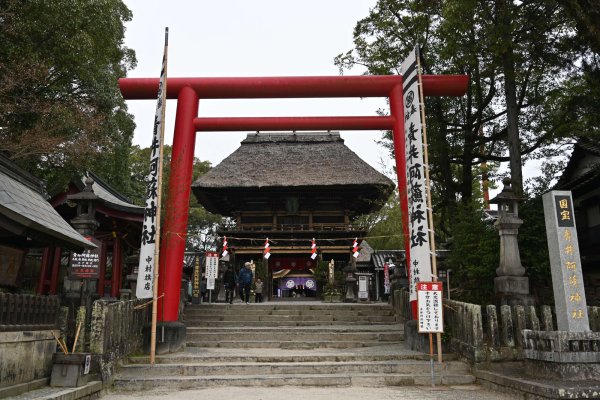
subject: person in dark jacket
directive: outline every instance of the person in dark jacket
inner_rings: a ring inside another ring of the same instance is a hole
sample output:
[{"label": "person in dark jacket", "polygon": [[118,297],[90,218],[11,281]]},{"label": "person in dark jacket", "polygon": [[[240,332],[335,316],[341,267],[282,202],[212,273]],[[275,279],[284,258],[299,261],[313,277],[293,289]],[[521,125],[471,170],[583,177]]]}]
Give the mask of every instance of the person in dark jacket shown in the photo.
[{"label": "person in dark jacket", "polygon": [[246,262],[241,270],[239,274],[238,280],[240,289],[240,296],[242,297],[242,301],[245,301],[248,305],[249,303],[251,285],[253,280],[253,274],[251,268],[251,262]]},{"label": "person in dark jacket", "polygon": [[226,297],[226,302],[232,305],[235,290],[236,286],[236,277],[233,271],[231,266],[228,266],[223,276],[223,279]]}]

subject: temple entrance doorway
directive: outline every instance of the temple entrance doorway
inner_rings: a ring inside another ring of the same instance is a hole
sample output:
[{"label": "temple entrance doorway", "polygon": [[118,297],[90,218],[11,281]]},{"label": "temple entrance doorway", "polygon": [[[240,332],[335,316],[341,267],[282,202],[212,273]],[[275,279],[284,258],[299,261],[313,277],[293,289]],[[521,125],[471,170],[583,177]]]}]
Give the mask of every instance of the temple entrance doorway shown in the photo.
[{"label": "temple entrance doorway", "polygon": [[318,278],[315,274],[318,262],[305,255],[293,257],[274,257],[270,260],[269,265],[270,273],[272,277],[272,286],[273,290],[272,297],[275,300],[313,300],[317,298],[320,291]]}]

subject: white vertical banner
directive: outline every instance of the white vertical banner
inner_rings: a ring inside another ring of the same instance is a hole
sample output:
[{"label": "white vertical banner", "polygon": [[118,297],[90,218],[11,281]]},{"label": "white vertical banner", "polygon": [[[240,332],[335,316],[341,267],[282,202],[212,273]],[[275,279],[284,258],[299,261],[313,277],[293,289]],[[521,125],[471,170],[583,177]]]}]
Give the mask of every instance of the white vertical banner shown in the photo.
[{"label": "white vertical banner", "polygon": [[165,47],[157,96],[157,103],[154,123],[153,136],[151,146],[150,171],[147,177],[146,196],[140,256],[136,290],[136,298],[153,298],[153,293],[155,262],[157,256],[156,247],[160,237],[159,232],[160,204],[160,174],[162,166],[162,138],[164,114],[167,62],[167,31],[165,35]]},{"label": "white vertical banner", "polygon": [[421,281],[430,281],[432,276],[431,251],[429,239],[429,223],[428,218],[423,139],[423,122],[421,118],[421,109],[424,105],[420,93],[420,70],[418,62],[418,48],[415,48],[402,63],[404,116],[405,124],[405,150],[409,229],[410,239],[410,247],[409,251],[410,259],[409,271],[410,279],[409,285],[411,302],[417,300],[416,284]]}]

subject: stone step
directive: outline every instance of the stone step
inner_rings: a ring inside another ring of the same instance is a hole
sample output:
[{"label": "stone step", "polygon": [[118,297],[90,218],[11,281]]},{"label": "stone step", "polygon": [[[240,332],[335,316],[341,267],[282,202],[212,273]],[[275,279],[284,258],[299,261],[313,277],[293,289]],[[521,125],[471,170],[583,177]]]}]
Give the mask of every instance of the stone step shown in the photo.
[{"label": "stone step", "polygon": [[[361,361],[333,362],[293,362],[271,363],[199,363],[173,364],[157,364],[153,366],[134,364],[123,366],[119,374],[120,379],[141,377],[188,376],[243,375],[286,375],[313,374],[317,371],[322,375],[351,373],[370,374],[407,374],[411,373],[420,374],[430,373],[430,362],[415,360],[403,360],[369,361],[359,360]],[[458,374],[469,373],[468,368],[465,363],[452,361],[442,364],[434,363],[435,374]]]},{"label": "stone step", "polygon": [[[190,353],[191,348],[184,354],[170,354],[160,355],[155,358],[155,364],[186,364],[203,363],[207,364],[222,363],[258,362],[267,363],[292,362],[341,362],[364,361],[373,361],[428,360],[428,355],[419,353],[403,354],[324,354],[295,354],[291,355],[281,354],[255,355],[248,355],[240,352],[239,355],[223,355],[225,354],[212,355],[205,352],[194,354]],[[144,356],[132,356],[128,358],[128,365],[133,364],[150,364],[150,357],[146,355]],[[445,359],[449,361],[455,359],[450,355],[446,355]]]},{"label": "stone step", "polygon": [[358,331],[354,332],[332,332],[312,331],[296,332],[290,331],[282,332],[275,330],[232,332],[211,332],[206,330],[200,331],[190,328],[187,332],[187,342],[213,342],[236,341],[257,341],[261,340],[301,342],[304,341],[329,341],[333,339],[341,341],[356,341],[367,342],[371,341],[394,342],[398,342],[403,340],[403,333],[399,331],[365,332]]},{"label": "stone step", "polygon": [[319,314],[313,315],[300,315],[296,316],[284,315],[268,315],[258,314],[256,315],[204,315],[190,316],[186,315],[184,321],[192,324],[206,322],[224,321],[245,322],[250,321],[273,322],[335,322],[370,323],[374,322],[381,323],[395,323],[397,319],[393,316],[367,315],[363,316],[353,315],[323,315]]},{"label": "stone step", "polygon": [[368,316],[373,315],[394,316],[393,310],[387,309],[361,309],[355,310],[347,309],[301,310],[303,309],[293,310],[279,310],[265,309],[257,307],[246,307],[241,305],[231,308],[216,308],[206,309],[200,308],[192,309],[186,308],[185,312],[185,316],[213,315],[273,315],[290,316],[294,315],[298,316],[303,315],[353,315]]},{"label": "stone step", "polygon": [[[172,390],[218,386],[346,386],[431,385],[430,363],[427,355],[405,349],[403,344],[404,332],[403,325],[398,322],[391,307],[386,304],[323,304],[306,302],[302,303],[232,305],[216,304],[187,307],[185,313],[187,332],[186,349],[180,353],[159,355],[154,366],[149,366],[149,356],[130,357],[115,376],[114,385],[119,390],[151,390],[162,387]],[[469,371],[468,365],[446,356],[443,364],[434,363],[436,384],[455,385],[472,384],[476,379]]]},{"label": "stone step", "polygon": [[[245,349],[249,348],[294,349],[322,349],[326,348],[337,349],[344,349],[360,347],[376,346],[382,343],[375,341],[366,342],[354,341],[340,341],[342,340],[328,341],[269,341],[265,340],[251,341],[193,341],[187,340],[187,346],[192,347],[215,348],[234,348]],[[398,344],[401,342],[388,342],[394,344]]]},{"label": "stone step", "polygon": [[11,388],[2,388],[0,391],[0,398],[9,398],[12,400],[32,400],[36,399],[43,400],[63,400],[86,399],[95,399],[100,398],[103,389],[103,385],[101,381],[91,381],[79,387],[50,387],[47,377],[43,380],[46,384],[45,386],[37,388],[17,394],[12,394],[6,390]]},{"label": "stone step", "polygon": [[[322,374],[270,375],[225,375],[203,376],[172,376],[150,377],[137,377],[128,379],[117,376],[113,383],[117,390],[129,391],[152,390],[160,388],[168,388],[172,390],[197,389],[203,387],[226,386],[263,386],[267,387],[280,386],[372,386],[384,386],[431,385],[431,379],[430,372],[425,373],[408,373],[404,374],[398,373],[373,374],[363,373],[322,375]],[[466,373],[444,374],[435,376],[435,384],[440,385],[463,385],[475,383],[475,379],[473,375]]]},{"label": "stone step", "polygon": [[303,326],[305,327],[289,326],[266,326],[244,327],[235,326],[225,327],[213,327],[213,328],[198,326],[188,326],[187,330],[188,334],[196,332],[218,333],[222,334],[233,333],[252,333],[254,332],[259,333],[263,332],[274,333],[285,333],[289,334],[300,333],[324,333],[329,334],[365,332],[382,333],[392,332],[396,333],[400,332],[404,332],[404,325],[400,323],[384,324],[357,324],[349,325],[345,323],[341,325]]},{"label": "stone step", "polygon": [[366,303],[364,304],[358,303],[286,303],[266,302],[268,303],[252,303],[248,304],[238,303],[231,304],[221,303],[194,305],[190,305],[186,306],[186,310],[209,310],[213,309],[224,310],[228,310],[242,308],[251,309],[274,310],[298,310],[302,311],[317,310],[392,310],[391,306],[386,303]]},{"label": "stone step", "polygon": [[[300,327],[319,326],[327,325],[331,326],[340,324],[340,321],[268,321],[242,321],[244,322],[236,321],[196,321],[184,320],[185,324],[189,327],[195,327],[199,326],[208,327],[239,327],[241,331],[247,327],[291,327],[296,326]],[[391,322],[345,321],[344,324],[351,325],[363,325],[367,323],[379,325],[387,325]]]}]

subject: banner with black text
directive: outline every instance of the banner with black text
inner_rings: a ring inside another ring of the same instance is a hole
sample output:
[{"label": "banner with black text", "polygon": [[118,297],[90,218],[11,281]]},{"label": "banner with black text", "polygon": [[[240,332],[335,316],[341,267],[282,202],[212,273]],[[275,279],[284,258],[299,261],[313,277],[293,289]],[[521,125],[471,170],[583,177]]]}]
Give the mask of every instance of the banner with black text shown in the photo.
[{"label": "banner with black text", "polygon": [[415,48],[402,63],[403,89],[403,99],[405,127],[405,151],[408,206],[408,214],[410,241],[410,249],[408,249],[410,257],[409,273],[410,279],[409,285],[411,302],[417,300],[416,284],[421,281],[430,281],[432,277],[431,254],[431,249],[429,241],[429,226],[427,204],[427,195],[425,174],[423,138],[423,122],[421,116],[421,109],[424,105],[420,93],[420,69],[418,61],[418,48]]},{"label": "banner with black text", "polygon": [[159,236],[158,232],[159,204],[160,199],[159,192],[159,174],[162,166],[161,153],[162,142],[161,133],[164,115],[164,92],[166,85],[166,66],[167,58],[165,46],[157,97],[157,102],[152,141],[151,148],[150,171],[147,179],[145,208],[141,243],[140,256],[136,290],[136,294],[137,298],[153,298],[154,270],[156,267],[156,248]]}]

